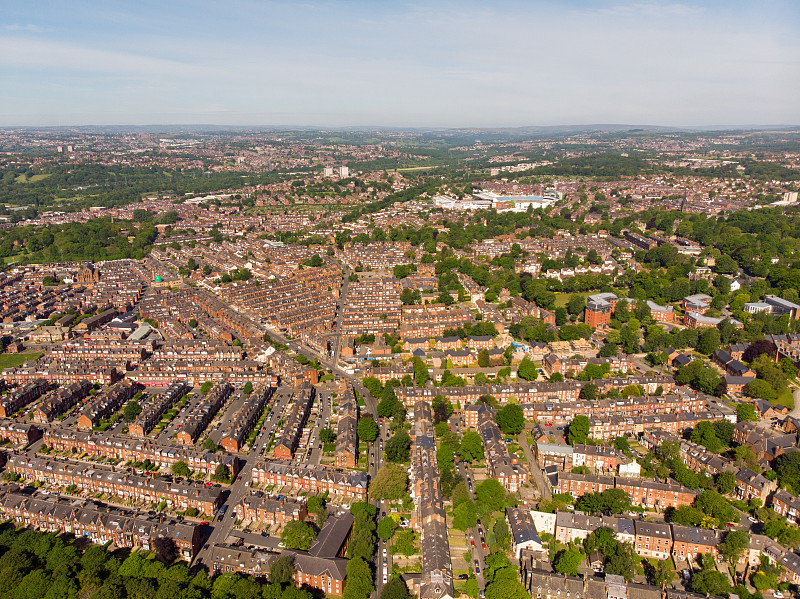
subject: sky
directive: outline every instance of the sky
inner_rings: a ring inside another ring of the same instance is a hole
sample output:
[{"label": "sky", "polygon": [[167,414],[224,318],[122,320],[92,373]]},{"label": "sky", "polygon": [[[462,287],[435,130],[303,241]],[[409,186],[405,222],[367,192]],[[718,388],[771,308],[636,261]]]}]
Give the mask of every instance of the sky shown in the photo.
[{"label": "sky", "polygon": [[600,124],[661,125],[674,127],[800,124],[800,0],[666,2],[583,0],[469,0],[413,2],[398,0],[309,1],[211,0],[39,1],[5,3],[0,14],[0,126],[204,124],[257,126],[366,127],[503,127]]}]

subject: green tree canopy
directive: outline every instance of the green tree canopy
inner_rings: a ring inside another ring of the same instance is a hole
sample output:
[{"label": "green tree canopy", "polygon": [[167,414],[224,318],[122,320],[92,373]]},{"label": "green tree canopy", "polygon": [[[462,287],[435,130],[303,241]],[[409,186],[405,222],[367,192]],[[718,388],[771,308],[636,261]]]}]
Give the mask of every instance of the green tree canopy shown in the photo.
[{"label": "green tree canopy", "polygon": [[590,422],[587,416],[579,414],[573,418],[568,428],[568,441],[571,445],[585,443],[588,438]]},{"label": "green tree canopy", "polygon": [[393,500],[400,499],[405,495],[408,485],[408,474],[405,468],[397,464],[390,463],[380,468],[375,477],[370,483],[370,493],[373,498],[381,500]]},{"label": "green tree canopy", "polygon": [[379,431],[378,425],[373,418],[362,416],[359,420],[357,428],[358,438],[367,442],[372,442],[377,438]]},{"label": "green tree canopy", "polygon": [[517,404],[508,404],[499,410],[496,415],[496,420],[499,428],[504,434],[513,435],[519,434],[523,430],[525,422],[524,415],[521,407]]},{"label": "green tree canopy", "polygon": [[316,534],[311,526],[303,521],[299,520],[292,520],[285,525],[281,535],[281,540],[287,548],[302,550],[307,550],[316,538]]}]

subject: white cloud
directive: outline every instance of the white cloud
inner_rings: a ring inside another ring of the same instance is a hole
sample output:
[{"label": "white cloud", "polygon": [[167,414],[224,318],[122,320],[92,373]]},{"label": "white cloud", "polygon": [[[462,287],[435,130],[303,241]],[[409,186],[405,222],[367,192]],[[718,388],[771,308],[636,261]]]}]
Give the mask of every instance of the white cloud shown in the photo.
[{"label": "white cloud", "polygon": [[48,29],[30,23],[24,24],[14,23],[4,25],[3,27],[4,31],[19,32],[42,33],[48,31]]}]

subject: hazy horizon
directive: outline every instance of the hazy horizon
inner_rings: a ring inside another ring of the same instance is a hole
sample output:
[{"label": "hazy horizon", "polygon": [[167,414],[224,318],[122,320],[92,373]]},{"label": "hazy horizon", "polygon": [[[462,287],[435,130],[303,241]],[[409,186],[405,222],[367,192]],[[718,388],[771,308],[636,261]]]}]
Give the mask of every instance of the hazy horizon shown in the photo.
[{"label": "hazy horizon", "polygon": [[750,2],[500,1],[491,5],[454,1],[381,3],[365,1],[267,2],[237,0],[224,4],[178,0],[159,3],[84,2],[20,4],[6,7],[0,27],[0,70],[5,84],[0,94],[0,127],[98,126],[195,126],[287,128],[497,129],[535,127],[587,127],[602,124],[693,129],[793,127],[800,123],[800,41],[795,33],[800,22],[800,5],[790,0]]}]

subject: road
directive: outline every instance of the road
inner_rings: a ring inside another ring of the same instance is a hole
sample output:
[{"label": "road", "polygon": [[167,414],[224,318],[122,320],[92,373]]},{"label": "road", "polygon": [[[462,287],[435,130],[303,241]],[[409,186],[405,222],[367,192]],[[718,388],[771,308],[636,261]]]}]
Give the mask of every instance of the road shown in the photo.
[{"label": "road", "polygon": [[545,499],[552,499],[552,494],[550,486],[544,475],[544,474],[529,445],[527,437],[527,429],[521,432],[517,438],[519,444],[523,451],[529,466],[529,470],[539,491],[541,497]]},{"label": "road", "polygon": [[339,360],[341,351],[341,329],[346,300],[347,293],[349,289],[349,277],[351,273],[350,269],[345,268],[343,274],[343,281],[339,298],[337,303],[336,312],[333,329],[336,334],[335,338],[334,355],[333,362],[337,365]]},{"label": "road", "polygon": [[250,492],[249,485],[252,468],[268,444],[275,425],[282,415],[283,410],[294,392],[291,388],[279,388],[270,400],[272,408],[270,416],[266,419],[251,448],[246,454],[240,456],[244,464],[230,487],[229,493],[225,501],[226,511],[222,518],[218,513],[208,538],[196,556],[193,563],[202,563],[211,568],[211,547],[216,543],[223,543],[231,531],[236,518],[234,511],[235,506]]},{"label": "road", "polygon": [[[465,532],[467,540],[470,544],[470,549],[472,556],[472,564],[467,564],[473,568],[480,590],[484,590],[486,586],[486,582],[484,577],[485,563],[485,553],[483,547],[485,540],[485,532],[481,521],[479,518],[477,526],[469,529]],[[472,475],[471,470],[465,462],[461,461],[458,464],[458,471],[464,478],[467,482],[470,497],[474,502],[474,479]]]},{"label": "road", "polygon": [[788,413],[791,417],[800,419],[800,388],[793,390],[794,408]]},{"label": "road", "polygon": [[[269,335],[278,342],[284,344],[297,353],[305,355],[308,359],[317,359],[322,366],[343,379],[355,389],[364,402],[362,413],[377,415],[378,400],[363,386],[358,378],[346,372],[339,366],[340,346],[338,334],[333,358],[321,354],[304,345],[300,341],[287,339],[281,332],[274,328],[269,328]],[[237,481],[232,485],[231,494],[226,503],[229,507],[222,521],[215,526],[207,545],[223,541],[227,537],[235,518],[232,512],[233,507],[242,499],[247,489],[243,483],[249,479],[249,473],[252,468],[252,463],[248,463],[240,474],[242,481]],[[388,554],[388,548],[378,537],[375,565],[375,590],[370,598],[377,599],[383,586],[384,574],[388,581],[388,575],[391,570],[391,558]],[[382,465],[382,454],[380,441],[389,438],[388,423],[381,423],[379,427],[379,437],[370,449],[368,456],[368,474],[373,478]],[[339,298],[334,326],[337,333],[341,331],[341,324],[349,283],[349,273],[346,269],[341,293]],[[387,504],[370,499],[371,503],[377,507],[379,520],[386,513]],[[208,551],[204,549],[198,554],[198,560],[209,557]],[[383,564],[383,549],[387,550],[386,565]],[[319,444],[318,429],[315,433],[317,449]],[[315,456],[312,451],[312,461]]]}]

